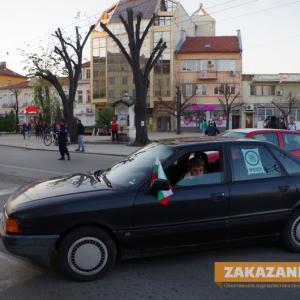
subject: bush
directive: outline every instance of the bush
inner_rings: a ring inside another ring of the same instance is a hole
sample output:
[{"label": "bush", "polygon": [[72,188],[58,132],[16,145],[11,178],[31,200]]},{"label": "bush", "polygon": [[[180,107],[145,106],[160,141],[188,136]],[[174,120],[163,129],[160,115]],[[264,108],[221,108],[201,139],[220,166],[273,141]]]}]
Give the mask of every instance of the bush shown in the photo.
[{"label": "bush", "polygon": [[15,132],[16,130],[16,119],[15,114],[12,110],[10,113],[5,115],[4,117],[0,117],[0,132]]},{"label": "bush", "polygon": [[96,125],[97,128],[104,128],[105,126],[109,127],[112,119],[115,116],[114,111],[113,109],[109,108],[105,108],[104,110],[98,113]]}]

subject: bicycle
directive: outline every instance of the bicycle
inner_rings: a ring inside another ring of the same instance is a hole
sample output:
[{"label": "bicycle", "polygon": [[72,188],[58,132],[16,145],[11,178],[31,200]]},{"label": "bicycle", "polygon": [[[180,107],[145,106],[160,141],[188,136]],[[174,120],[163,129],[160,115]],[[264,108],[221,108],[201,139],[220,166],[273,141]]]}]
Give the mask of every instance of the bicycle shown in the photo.
[{"label": "bicycle", "polygon": [[52,143],[56,145],[58,145],[57,137],[57,133],[56,133],[52,131],[49,132],[44,135],[44,143],[46,146],[50,146]]}]

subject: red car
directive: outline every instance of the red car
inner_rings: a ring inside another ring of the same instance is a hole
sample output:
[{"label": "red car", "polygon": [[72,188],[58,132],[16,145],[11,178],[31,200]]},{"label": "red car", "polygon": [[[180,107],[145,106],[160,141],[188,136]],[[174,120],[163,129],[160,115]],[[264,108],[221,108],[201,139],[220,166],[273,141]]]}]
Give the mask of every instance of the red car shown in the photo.
[{"label": "red car", "polygon": [[300,131],[294,131],[279,129],[265,129],[249,128],[244,129],[240,129],[228,130],[223,133],[223,136],[242,138],[250,138],[262,141],[270,142],[279,146],[279,147],[288,151],[299,157],[300,157]]}]

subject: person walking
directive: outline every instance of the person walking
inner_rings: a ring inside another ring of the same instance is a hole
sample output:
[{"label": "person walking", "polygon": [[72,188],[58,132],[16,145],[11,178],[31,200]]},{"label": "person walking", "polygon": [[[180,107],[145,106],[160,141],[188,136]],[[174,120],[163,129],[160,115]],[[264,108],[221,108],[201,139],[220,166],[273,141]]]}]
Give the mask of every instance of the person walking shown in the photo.
[{"label": "person walking", "polygon": [[293,118],[290,118],[290,122],[288,124],[287,129],[290,130],[297,130],[296,125]]},{"label": "person walking", "polygon": [[28,122],[27,129],[27,134],[29,140],[31,136],[32,127],[30,122]]},{"label": "person walking", "polygon": [[216,123],[214,121],[210,120],[208,124],[208,128],[206,129],[205,134],[209,136],[215,136],[221,132],[217,129]]},{"label": "person walking", "polygon": [[27,130],[27,124],[24,122],[22,126],[22,134],[25,141]]},{"label": "person walking", "polygon": [[58,133],[58,142],[59,150],[61,157],[60,156],[59,160],[65,160],[65,155],[67,155],[69,161],[70,159],[70,155],[67,146],[68,133],[68,129],[67,124],[66,124],[64,119],[61,119],[60,124],[60,129]]},{"label": "person walking", "polygon": [[206,119],[203,119],[201,123],[200,124],[200,130],[204,135],[206,131],[208,127],[208,125]]},{"label": "person walking", "polygon": [[119,128],[118,123],[115,117],[114,117],[111,122],[111,133],[113,143],[114,141],[118,141],[118,130]]},{"label": "person walking", "polygon": [[84,139],[85,128],[80,119],[78,119],[77,122],[77,128],[78,144],[78,148],[74,151],[78,151],[85,152]]}]

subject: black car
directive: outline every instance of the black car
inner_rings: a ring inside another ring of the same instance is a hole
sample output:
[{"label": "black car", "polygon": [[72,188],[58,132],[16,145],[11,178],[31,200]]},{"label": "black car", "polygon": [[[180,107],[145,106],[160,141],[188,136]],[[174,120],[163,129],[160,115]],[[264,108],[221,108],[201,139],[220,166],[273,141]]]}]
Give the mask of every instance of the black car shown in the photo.
[{"label": "black car", "polygon": [[[300,160],[289,153],[269,143],[252,140],[237,140],[218,138],[218,140],[176,142],[167,144],[151,144],[134,153],[110,169],[97,171],[90,174],[77,174],[32,184],[10,197],[6,203],[1,221],[1,234],[4,245],[10,252],[49,264],[53,256],[57,256],[60,269],[77,280],[92,280],[100,277],[112,267],[117,259],[160,254],[187,249],[195,249],[261,238],[282,236],[286,245],[293,251],[300,251]],[[197,176],[187,176],[192,157],[205,161],[205,173]],[[159,191],[167,191],[171,188],[173,192],[167,205],[162,205],[158,199]],[[159,160],[166,176],[153,177],[153,165]]]}]

